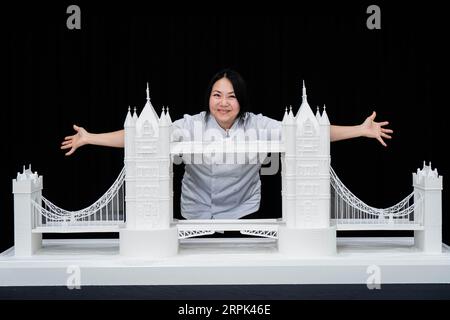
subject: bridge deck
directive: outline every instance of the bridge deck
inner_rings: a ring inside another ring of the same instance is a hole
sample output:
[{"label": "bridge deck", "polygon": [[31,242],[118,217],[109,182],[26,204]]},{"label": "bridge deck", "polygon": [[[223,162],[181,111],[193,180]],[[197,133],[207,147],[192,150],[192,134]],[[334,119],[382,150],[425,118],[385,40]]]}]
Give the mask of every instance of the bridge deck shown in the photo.
[{"label": "bridge deck", "polygon": [[[174,220],[174,223],[180,232],[205,230],[216,231],[243,231],[250,230],[273,231],[277,232],[280,225],[285,225],[281,219],[231,219],[209,220],[195,220]],[[354,220],[340,221],[337,225],[337,230],[342,231],[390,230],[394,231],[413,230],[423,230],[423,226],[407,221],[391,223],[380,223],[380,221],[372,219],[373,220]],[[43,226],[33,229],[33,233],[86,233],[119,232],[120,228],[124,226],[123,222],[115,224],[100,222],[95,225],[92,221],[89,225],[77,223],[76,225],[57,225]],[[331,225],[336,225],[336,221],[332,218]]]},{"label": "bridge deck", "polygon": [[78,225],[72,226],[46,226],[38,227],[32,230],[33,233],[102,233],[115,232],[119,232],[119,231],[123,224],[118,224],[114,225],[96,225],[82,226]]},{"label": "bridge deck", "polygon": [[402,220],[394,220],[394,222],[385,221],[383,222],[377,219],[342,219],[336,224],[336,220],[332,219],[331,222],[332,225],[337,225],[337,230],[342,231],[349,231],[382,230],[396,230],[400,231],[407,230],[423,230],[423,226],[419,224],[412,221]]}]

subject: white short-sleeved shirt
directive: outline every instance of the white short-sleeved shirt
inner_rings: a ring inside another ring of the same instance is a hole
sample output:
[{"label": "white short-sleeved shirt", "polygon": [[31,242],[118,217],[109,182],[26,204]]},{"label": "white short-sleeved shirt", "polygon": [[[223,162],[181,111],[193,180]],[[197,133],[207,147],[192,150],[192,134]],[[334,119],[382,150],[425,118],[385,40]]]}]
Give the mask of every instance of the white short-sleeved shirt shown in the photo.
[{"label": "white short-sleeved shirt", "polygon": [[[247,158],[244,164],[236,160],[230,164],[224,161],[218,164],[216,160],[203,156],[199,164],[198,158],[195,162],[185,160],[185,171],[182,182],[181,203],[181,215],[187,219],[237,219],[259,210],[261,195],[261,184],[259,173],[262,161],[252,162]],[[232,139],[237,140],[242,139],[277,140],[281,139],[281,122],[259,114],[248,113],[241,119],[236,120],[230,129],[226,130],[220,127],[215,118],[210,113],[202,112],[195,115],[186,115],[173,123],[172,141],[217,141],[223,139]]]}]

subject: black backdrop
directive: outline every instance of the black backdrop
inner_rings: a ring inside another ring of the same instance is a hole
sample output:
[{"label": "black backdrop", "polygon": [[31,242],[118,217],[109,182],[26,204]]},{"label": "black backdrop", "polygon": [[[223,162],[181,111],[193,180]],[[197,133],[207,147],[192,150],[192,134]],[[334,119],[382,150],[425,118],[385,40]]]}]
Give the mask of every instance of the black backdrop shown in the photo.
[{"label": "black backdrop", "polygon": [[[412,173],[427,159],[446,179],[449,174],[448,156],[444,154],[447,139],[445,111],[445,81],[438,81],[445,53],[439,44],[445,40],[439,13],[444,10],[431,4],[416,6],[409,4],[390,5],[381,3],[381,30],[369,30],[366,26],[368,3],[302,5],[298,8],[282,6],[274,7],[254,6],[252,11],[240,10],[240,4],[226,2],[219,6],[185,4],[182,8],[168,2],[164,10],[124,3],[93,6],[84,2],[77,2],[81,9],[81,30],[69,30],[66,25],[68,3],[25,5],[4,10],[2,20],[3,57],[1,61],[3,82],[2,135],[2,156],[5,160],[1,172],[0,250],[13,246],[13,200],[10,182],[25,163],[44,176],[44,195],[59,206],[72,210],[87,206],[101,196],[116,178],[123,165],[123,150],[89,146],[81,148],[72,157],[65,157],[59,146],[64,137],[73,133],[71,126],[75,123],[93,132],[105,132],[122,128],[128,105],[142,109],[145,102],[145,87],[148,80],[153,105],[159,114],[163,105],[168,105],[173,120],[205,109],[203,97],[209,78],[222,67],[236,68],[248,82],[253,111],[281,120],[286,105],[292,104],[297,112],[301,99],[301,80],[306,79],[309,103],[314,108],[325,103],[332,124],[347,125],[359,124],[375,109],[378,114],[377,120],[388,120],[395,132],[386,149],[375,140],[362,138],[332,143],[332,166],[349,189],[372,206],[387,207],[399,201],[412,191]],[[263,176],[262,217],[279,217],[281,208],[280,174],[273,176]],[[443,233],[445,242],[449,243],[448,186],[443,193]],[[179,197],[182,166],[175,167],[175,200]],[[192,15],[204,9],[205,15]]]}]

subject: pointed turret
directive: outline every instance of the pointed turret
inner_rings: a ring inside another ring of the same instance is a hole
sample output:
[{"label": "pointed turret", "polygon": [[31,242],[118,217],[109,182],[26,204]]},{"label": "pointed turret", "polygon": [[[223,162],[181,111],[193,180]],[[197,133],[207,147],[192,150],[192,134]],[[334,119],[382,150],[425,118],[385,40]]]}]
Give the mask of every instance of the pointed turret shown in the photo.
[{"label": "pointed turret", "polygon": [[323,111],[323,112],[319,122],[320,125],[330,125],[330,122],[326,111],[326,107],[324,104]]},{"label": "pointed turret", "polygon": [[289,112],[289,116],[293,118],[294,118],[293,112],[292,109],[292,105],[290,105]]},{"label": "pointed turret", "polygon": [[303,80],[302,102],[298,112],[295,118],[297,126],[297,132],[302,135],[305,134],[309,135],[314,134],[318,134],[319,128],[319,124],[308,103],[305,84]]},{"label": "pointed turret", "polygon": [[129,105],[128,110],[124,124],[124,127],[132,127],[133,125],[133,121],[131,113],[131,109]]},{"label": "pointed turret", "polygon": [[321,115],[320,114],[319,106],[317,106],[317,108],[316,115],[315,115],[317,120],[320,122]]},{"label": "pointed turret", "polygon": [[23,167],[23,171],[22,173],[18,172],[17,177],[17,181],[23,181],[27,180],[35,182],[37,182],[38,176],[37,172],[33,173],[31,169],[31,165],[30,163],[28,168],[27,170],[24,164]]},{"label": "pointed turret", "polygon": [[303,79],[302,95],[302,104],[304,103],[308,104],[307,100],[307,96],[306,91],[305,81]]},{"label": "pointed turret", "polygon": [[167,117],[163,107],[162,109],[161,116],[159,120],[159,126],[167,126],[169,125]]},{"label": "pointed turret", "polygon": [[150,99],[151,101],[149,91],[149,85],[147,81],[146,95],[146,99],[147,101],[145,107],[144,105],[144,110],[147,107],[149,107],[153,112],[156,117],[157,117],[157,114],[152,105]]},{"label": "pointed turret", "polygon": [[288,113],[288,109],[286,106],[285,111],[282,121],[282,124],[286,124],[289,116]]},{"label": "pointed turret", "polygon": [[166,116],[169,124],[172,124],[172,120],[170,116],[169,109],[169,107],[166,107]]},{"label": "pointed turret", "polygon": [[295,136],[296,130],[295,119],[293,115],[292,108],[290,105],[289,112],[285,113],[285,116],[283,120],[283,140],[285,144],[286,150],[286,155],[287,155],[291,156],[295,154]]},{"label": "pointed turret", "polygon": [[309,115],[307,116],[311,116],[310,115],[314,116],[312,111],[308,103],[307,98],[305,83],[303,80],[302,98],[302,102],[298,111],[295,117],[297,119],[297,121],[301,114],[303,116]]},{"label": "pointed turret", "polygon": [[148,81],[147,83],[146,92],[146,98],[147,102],[150,102],[149,86],[149,85]]},{"label": "pointed turret", "polygon": [[330,124],[327,113],[326,112],[326,108],[324,104],[322,115],[319,117],[320,137],[321,144],[320,151],[324,156],[329,156],[330,154]]},{"label": "pointed turret", "polygon": [[[292,109],[292,104],[289,109],[287,121],[287,123],[285,124],[290,125],[295,125],[295,119]],[[294,132],[295,134],[295,131]]]},{"label": "pointed turret", "polygon": [[423,166],[422,170],[419,170],[418,168],[418,177],[419,179],[432,178],[438,178],[439,175],[438,174],[437,169],[433,170],[431,164],[431,160],[428,166],[426,164],[425,160]]},{"label": "pointed turret", "polygon": [[135,148],[136,122],[138,118],[136,112],[136,108],[134,108],[134,112],[132,116],[131,112],[131,108],[129,105],[127,114],[124,125],[124,130],[125,138],[124,136],[125,150],[125,159],[127,159],[135,155]]},{"label": "pointed turret", "polygon": [[147,96],[147,101],[136,123],[137,136],[142,136],[144,133],[149,134],[152,136],[158,136],[159,117],[158,116],[151,103],[150,99],[148,83],[147,84],[147,90],[146,88]]}]

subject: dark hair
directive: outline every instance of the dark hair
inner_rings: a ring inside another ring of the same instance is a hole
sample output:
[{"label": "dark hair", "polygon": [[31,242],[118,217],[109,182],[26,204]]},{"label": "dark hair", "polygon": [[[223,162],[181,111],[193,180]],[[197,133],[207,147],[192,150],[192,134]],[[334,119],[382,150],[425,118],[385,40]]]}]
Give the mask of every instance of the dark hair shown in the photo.
[{"label": "dark hair", "polygon": [[246,83],[242,76],[236,71],[228,68],[226,68],[216,73],[212,78],[207,89],[205,97],[205,101],[207,106],[206,115],[209,115],[209,100],[214,84],[219,80],[223,78],[227,78],[231,83],[233,87],[234,92],[239,103],[240,109],[236,119],[243,119],[249,108],[249,100]]}]

